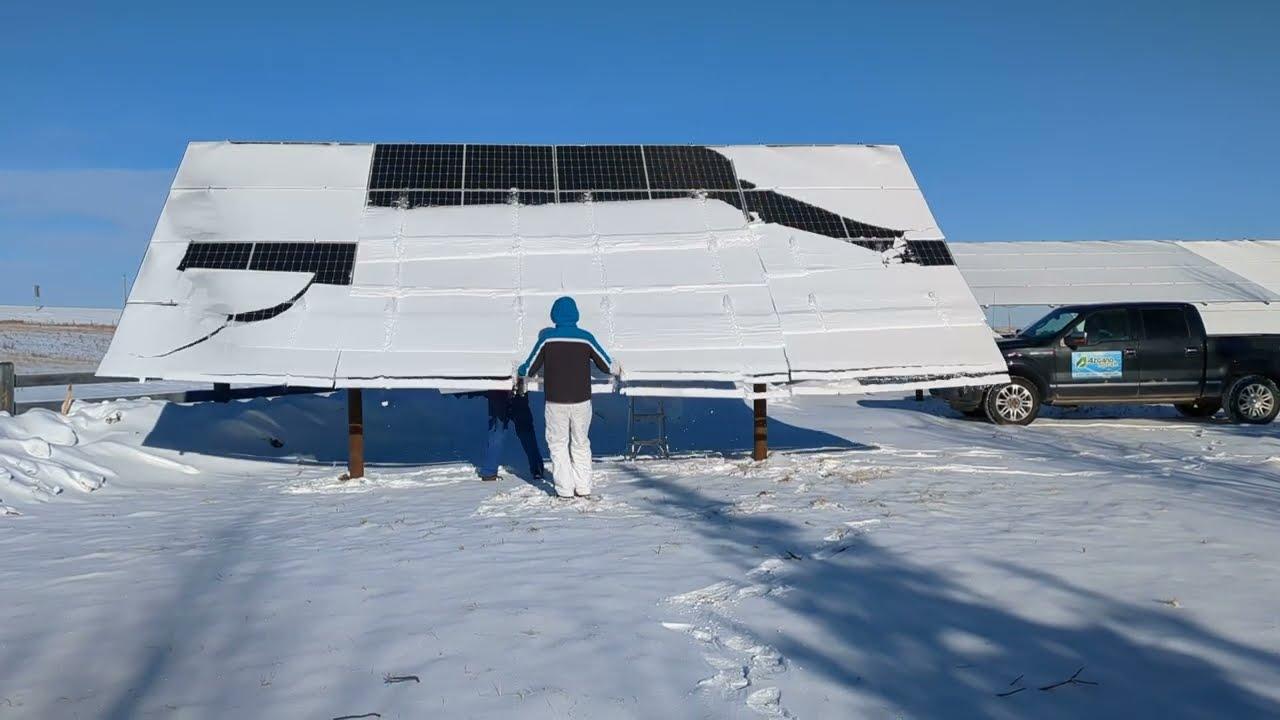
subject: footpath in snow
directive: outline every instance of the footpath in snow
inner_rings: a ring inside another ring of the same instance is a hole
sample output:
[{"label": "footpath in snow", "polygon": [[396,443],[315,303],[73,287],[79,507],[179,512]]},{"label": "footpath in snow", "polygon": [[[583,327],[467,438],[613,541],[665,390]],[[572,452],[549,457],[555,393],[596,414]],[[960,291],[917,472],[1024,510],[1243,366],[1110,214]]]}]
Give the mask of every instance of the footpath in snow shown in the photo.
[{"label": "footpath in snow", "polygon": [[[562,503],[523,476],[514,436],[508,446],[510,469],[498,483],[480,483],[472,472],[484,426],[484,402],[426,392],[366,393],[370,478],[343,483],[345,408],[340,397],[309,396],[186,406],[139,400],[79,405],[69,418],[36,410],[0,424],[0,718],[423,718],[847,718],[1263,718],[1280,716],[1280,566],[1274,549],[1280,522],[1280,442],[1275,428],[1184,421],[1165,411],[1056,413],[1027,428],[1001,428],[956,417],[934,402],[836,399],[771,404],[771,438],[779,451],[763,465],[747,461],[750,409],[738,402],[685,401],[672,407],[673,459],[602,460],[597,499]],[[600,398],[593,440],[598,455],[615,456],[624,443],[624,405],[616,398]]]}]

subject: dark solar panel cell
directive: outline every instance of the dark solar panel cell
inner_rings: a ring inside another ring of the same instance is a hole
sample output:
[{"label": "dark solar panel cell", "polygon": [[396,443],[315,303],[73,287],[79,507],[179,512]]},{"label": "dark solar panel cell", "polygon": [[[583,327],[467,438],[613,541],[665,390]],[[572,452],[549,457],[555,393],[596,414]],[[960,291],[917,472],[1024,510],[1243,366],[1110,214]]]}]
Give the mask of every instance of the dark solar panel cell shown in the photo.
[{"label": "dark solar panel cell", "polygon": [[709,191],[705,194],[707,198],[725,202],[740,210],[744,208],[743,199],[743,194],[735,190],[731,191]]},{"label": "dark solar panel cell", "polygon": [[525,190],[555,190],[555,173],[552,146],[494,145],[467,145],[465,153],[465,166],[463,185],[466,190],[480,189],[507,190],[514,188]]},{"label": "dark solar panel cell", "polygon": [[246,269],[253,247],[253,243],[211,242],[191,242],[178,266],[179,271],[191,268],[216,269]]},{"label": "dark solar panel cell", "polygon": [[414,191],[369,191],[367,204],[372,206],[409,208],[458,205],[462,204],[463,191],[457,190],[418,190]]},{"label": "dark solar panel cell", "polygon": [[380,144],[375,146],[368,189],[377,190],[462,189],[463,146],[440,144]]},{"label": "dark solar panel cell", "polygon": [[251,270],[286,272],[314,272],[314,283],[350,286],[357,246],[353,243],[287,243],[257,243],[250,266]]},{"label": "dark solar panel cell", "polygon": [[844,220],[848,237],[857,239],[874,238],[888,239],[903,237],[903,231],[876,226],[846,218]]},{"label": "dark solar panel cell", "polygon": [[852,244],[880,252],[883,252],[893,247],[895,241],[891,240],[874,240],[852,239],[848,241]]},{"label": "dark solar panel cell", "polygon": [[841,216],[818,207],[772,191],[751,190],[744,193],[748,211],[755,213],[765,222],[775,223],[819,234],[842,239],[847,236]]},{"label": "dark solar panel cell", "polygon": [[466,190],[463,195],[463,204],[468,206],[477,205],[506,204],[537,205],[556,202],[556,193],[547,191],[528,191]]},{"label": "dark solar panel cell", "polygon": [[558,175],[558,186],[560,190],[647,190],[644,166],[640,146],[620,146],[601,145],[597,146],[556,146],[556,163]]},{"label": "dark solar panel cell", "polygon": [[907,245],[907,252],[908,258],[923,266],[942,266],[955,264],[953,257],[945,241],[939,240],[908,240]]},{"label": "dark solar panel cell", "polygon": [[681,199],[694,198],[698,197],[698,191],[694,190],[654,190],[650,192],[651,199]]},{"label": "dark solar panel cell", "polygon": [[728,190],[737,188],[733,165],[728,158],[709,148],[701,146],[644,146],[643,151],[649,184],[652,189]]},{"label": "dark solar panel cell", "polygon": [[230,320],[237,322],[256,322],[271,319],[281,314],[285,311],[294,306],[298,298],[295,298],[285,302],[269,308],[231,315]]},{"label": "dark solar panel cell", "polygon": [[607,202],[649,200],[651,195],[646,191],[576,191],[559,193],[560,203],[579,202]]}]

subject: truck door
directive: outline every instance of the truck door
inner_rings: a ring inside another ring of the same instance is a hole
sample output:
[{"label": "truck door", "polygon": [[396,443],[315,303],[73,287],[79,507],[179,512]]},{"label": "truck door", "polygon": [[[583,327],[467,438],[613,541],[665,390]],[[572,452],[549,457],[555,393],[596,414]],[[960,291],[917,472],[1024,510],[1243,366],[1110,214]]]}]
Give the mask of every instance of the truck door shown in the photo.
[{"label": "truck door", "polygon": [[1169,307],[1142,308],[1139,312],[1141,317],[1142,333],[1139,345],[1141,364],[1139,371],[1139,393],[1144,400],[1155,399],[1174,401],[1194,400],[1200,396],[1204,370],[1204,356],[1203,337],[1193,334],[1187,316],[1187,309],[1181,306]]},{"label": "truck door", "polygon": [[1054,396],[1056,401],[1115,401],[1136,400],[1139,392],[1139,368],[1138,345],[1131,311],[1124,308],[1113,308],[1094,311],[1086,314],[1059,343],[1055,350]]}]

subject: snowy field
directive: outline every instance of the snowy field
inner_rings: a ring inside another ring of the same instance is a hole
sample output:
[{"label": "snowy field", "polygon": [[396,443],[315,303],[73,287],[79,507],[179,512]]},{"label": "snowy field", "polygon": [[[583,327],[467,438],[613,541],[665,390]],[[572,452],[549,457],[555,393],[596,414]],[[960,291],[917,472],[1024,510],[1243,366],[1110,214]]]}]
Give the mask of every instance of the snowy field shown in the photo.
[{"label": "snowy field", "polygon": [[[1001,428],[952,416],[942,405],[890,398],[817,400],[771,405],[774,457],[759,466],[745,459],[751,415],[742,402],[686,401],[672,409],[676,460],[602,461],[598,499],[561,503],[523,478],[513,437],[508,450],[512,472],[493,485],[475,480],[485,403],[424,392],[366,393],[370,478],[343,484],[345,411],[340,394],[187,406],[144,401],[82,404],[67,418],[39,410],[0,421],[0,671],[0,718],[780,718],[1260,718],[1280,716],[1280,447],[1276,429],[1179,420],[1168,410],[1055,412],[1029,428]],[[594,433],[597,455],[618,454],[624,440],[623,405],[602,397]]]}]

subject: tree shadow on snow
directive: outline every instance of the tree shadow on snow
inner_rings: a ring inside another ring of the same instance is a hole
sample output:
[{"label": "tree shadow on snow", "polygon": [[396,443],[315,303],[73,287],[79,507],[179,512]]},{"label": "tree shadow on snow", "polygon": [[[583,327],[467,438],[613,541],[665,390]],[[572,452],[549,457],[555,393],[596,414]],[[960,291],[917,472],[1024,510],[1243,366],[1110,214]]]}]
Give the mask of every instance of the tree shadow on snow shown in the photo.
[{"label": "tree shadow on snow", "polygon": [[[166,404],[143,446],[213,456],[296,463],[344,465],[347,458],[347,413],[345,392],[213,403]],[[442,394],[432,390],[367,390],[364,394],[365,456],[370,466],[423,465],[479,461],[484,453],[487,428],[487,405],[484,398]],[[696,399],[666,399],[670,450],[680,454],[716,453],[737,454],[750,451],[752,441],[752,409],[742,400]],[[600,394],[595,398],[591,440],[596,457],[626,453],[628,407],[626,397]],[[868,448],[838,436],[770,419],[770,447],[782,450],[807,450]],[[528,467],[513,430],[508,429],[503,464],[523,477]],[[531,395],[535,429],[545,457],[542,394]],[[638,403],[653,403],[646,397]]]},{"label": "tree shadow on snow", "polygon": [[[650,510],[676,518],[696,517],[693,528],[741,571],[740,579],[765,556],[783,559],[787,566],[778,576],[788,591],[763,595],[760,600],[794,617],[789,632],[777,632],[777,615],[741,612],[718,620],[739,632],[748,631],[774,645],[788,662],[880,705],[885,716],[929,718],[1032,717],[1048,720],[1076,718],[1259,718],[1280,716],[1280,703],[1245,686],[1234,673],[1241,668],[1255,678],[1280,676],[1280,654],[1223,638],[1175,611],[1144,599],[1141,603],[1124,602],[1069,583],[1051,574],[1011,561],[990,567],[1002,586],[975,589],[936,568],[922,566],[861,534],[823,545],[821,554],[805,547],[813,532],[783,518],[733,514],[732,503],[630,466],[624,467],[637,484],[659,494]],[[1021,606],[1044,608],[1049,603],[1055,615],[1068,608],[1073,620],[1049,622],[1006,609]],[[1066,679],[1083,666],[1080,679],[1098,683],[1039,689]],[[828,711],[841,717],[838,695]],[[1019,597],[995,599],[1012,590]]]}]

